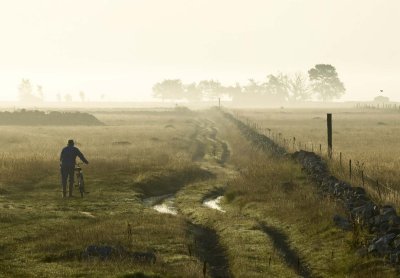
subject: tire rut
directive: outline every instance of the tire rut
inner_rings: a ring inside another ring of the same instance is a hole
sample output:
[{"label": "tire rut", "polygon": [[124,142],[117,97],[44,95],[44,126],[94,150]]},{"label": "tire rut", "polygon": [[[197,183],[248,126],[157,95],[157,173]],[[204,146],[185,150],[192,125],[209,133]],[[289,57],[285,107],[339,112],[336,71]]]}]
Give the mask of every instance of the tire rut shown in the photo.
[{"label": "tire rut", "polygon": [[[219,237],[216,231],[211,228],[192,222],[187,218],[187,228],[188,236],[192,239],[193,245],[188,247],[190,253],[198,258],[203,263],[205,267],[204,271],[211,277],[234,277],[230,272],[228,260],[224,249],[219,242]],[[230,156],[228,145],[217,138],[218,134],[218,130],[214,125],[214,123],[206,119],[204,119],[195,125],[195,131],[191,138],[195,144],[195,151],[192,160],[203,164],[211,163],[214,164],[216,163],[220,165],[224,164]],[[216,195],[216,190],[206,195]],[[201,201],[202,204],[205,197]]]},{"label": "tire rut", "polygon": [[269,226],[264,223],[259,222],[260,229],[268,236],[273,240],[273,244],[275,248],[279,251],[287,266],[293,269],[296,273],[302,277],[312,277],[312,274],[308,267],[302,263],[298,254],[290,245],[288,242],[288,237],[285,233],[274,227]]},{"label": "tire rut", "polygon": [[204,265],[203,271],[207,273],[212,277],[233,277],[229,270],[229,266],[227,258],[225,251],[219,243],[219,239],[217,233],[211,229],[198,224],[195,224],[191,222],[187,222],[188,228],[188,235],[193,239],[193,245],[188,247],[190,253],[198,258]]},{"label": "tire rut", "polygon": [[227,143],[217,138],[218,134],[218,129],[214,125],[214,123],[208,120],[204,120],[201,122],[196,124],[194,133],[189,137],[194,143],[194,151],[192,157],[192,161],[198,162],[203,160],[207,160],[207,154],[214,158],[216,162],[222,165],[229,159],[230,155],[230,151]]}]

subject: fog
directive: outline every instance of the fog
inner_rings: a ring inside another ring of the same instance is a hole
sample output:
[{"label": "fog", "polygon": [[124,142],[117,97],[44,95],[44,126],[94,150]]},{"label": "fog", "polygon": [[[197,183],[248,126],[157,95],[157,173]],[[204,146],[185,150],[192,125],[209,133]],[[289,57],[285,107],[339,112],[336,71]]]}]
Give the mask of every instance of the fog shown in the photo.
[{"label": "fog", "polygon": [[283,73],[290,75],[300,72],[306,74],[315,64],[330,64],[334,66],[347,91],[339,100],[371,100],[383,91],[384,95],[395,101],[400,101],[400,85],[398,81],[400,70],[400,40],[398,34],[400,4],[397,0],[378,1],[364,0],[352,1],[338,0],[322,1],[318,0],[300,1],[295,0],[255,1],[210,0],[196,1],[172,0],[129,1],[69,0],[17,0],[0,2],[0,32],[1,36],[0,65],[0,101],[17,101],[19,85],[22,79],[29,79],[34,90],[38,85],[42,87],[43,99],[48,102],[56,102],[59,95],[70,95],[73,101],[80,101],[79,92],[85,92],[85,101],[154,101],[152,89],[154,84],[165,79],[181,79],[184,84],[213,79],[226,86],[247,83],[249,78],[262,81],[269,75]]}]

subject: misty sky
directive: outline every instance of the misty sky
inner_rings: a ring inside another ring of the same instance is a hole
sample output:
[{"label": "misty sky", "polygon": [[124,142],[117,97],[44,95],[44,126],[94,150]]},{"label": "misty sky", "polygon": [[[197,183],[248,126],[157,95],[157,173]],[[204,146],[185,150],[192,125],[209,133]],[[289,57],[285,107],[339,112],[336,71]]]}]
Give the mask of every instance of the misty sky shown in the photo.
[{"label": "misty sky", "polygon": [[151,100],[151,88],[154,83],[165,78],[180,78],[185,82],[214,78],[226,85],[239,81],[244,84],[248,78],[263,79],[267,74],[280,72],[291,73],[307,70],[317,63],[330,63],[335,66],[347,90],[345,100],[372,99],[382,88],[391,99],[400,101],[400,35],[400,1],[396,0],[241,0],[108,0],[0,0],[0,100],[16,100],[18,84],[22,78],[28,78],[35,84],[43,85],[46,100],[54,100],[57,93],[71,93],[78,101],[78,91],[83,90],[91,100],[98,100],[100,95],[105,94],[107,100]]}]

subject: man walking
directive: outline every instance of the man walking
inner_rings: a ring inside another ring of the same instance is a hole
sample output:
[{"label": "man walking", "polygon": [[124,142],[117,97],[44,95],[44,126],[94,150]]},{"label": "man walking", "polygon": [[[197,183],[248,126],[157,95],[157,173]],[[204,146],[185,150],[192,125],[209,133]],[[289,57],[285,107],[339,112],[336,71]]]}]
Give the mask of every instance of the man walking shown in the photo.
[{"label": "man walking", "polygon": [[67,180],[69,181],[69,197],[72,197],[73,186],[74,182],[74,172],[76,161],[77,155],[85,164],[89,164],[89,163],[82,153],[81,153],[79,149],[74,146],[74,140],[70,139],[67,146],[62,149],[60,157],[61,178],[62,182],[63,192],[63,198],[66,198],[66,194]]}]

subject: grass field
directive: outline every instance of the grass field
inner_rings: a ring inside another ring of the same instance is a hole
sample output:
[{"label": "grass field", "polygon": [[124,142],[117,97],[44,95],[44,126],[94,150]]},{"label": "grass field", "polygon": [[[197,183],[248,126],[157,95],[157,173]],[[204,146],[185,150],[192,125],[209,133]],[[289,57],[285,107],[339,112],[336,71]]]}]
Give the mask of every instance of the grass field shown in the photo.
[{"label": "grass field", "polygon": [[[346,232],[334,227],[332,215],[344,213],[340,205],[319,195],[298,164],[290,159],[276,157],[258,150],[240,134],[239,130],[216,110],[194,112],[179,110],[132,112],[98,111],[93,114],[107,125],[98,127],[1,127],[0,142],[3,147],[0,152],[0,277],[204,277],[244,277],[395,277],[397,271],[378,258],[357,256],[351,232]],[[58,164],[59,152],[69,138],[74,138],[90,163],[84,170],[89,195],[62,200]],[[307,114],[282,111],[244,111],[246,116],[284,134],[301,129],[298,121],[308,128],[308,117],[316,129],[324,123],[322,110]],[[88,246],[107,246],[114,250],[112,256],[84,256]],[[221,211],[206,207],[203,201],[222,196]],[[165,207],[165,197],[176,214],[161,213],[154,209],[156,205]],[[156,255],[156,263],[133,255],[139,252]],[[397,122],[387,117],[386,126],[376,124],[378,128],[387,128]],[[337,119],[335,130],[342,134]],[[322,132],[314,139],[324,138]],[[125,250],[114,255],[115,250]],[[335,143],[339,141],[335,133]]]},{"label": "grass field", "polygon": [[[352,108],[342,109],[286,109],[252,110],[239,110],[235,111],[242,119],[257,123],[264,133],[275,138],[283,144],[283,138],[287,138],[286,145],[289,151],[301,149],[313,150],[319,154],[320,143],[322,147],[322,153],[326,158],[327,152],[327,136],[326,113],[333,113],[333,159],[330,166],[338,176],[349,181],[349,160],[352,159],[352,183],[361,184],[361,170],[367,176],[371,178],[369,185],[371,191],[376,191],[376,179],[381,184],[398,192],[400,191],[400,177],[398,170],[400,163],[400,124],[399,120],[400,114],[398,110],[356,109]],[[389,190],[383,200],[400,205],[400,197]],[[340,153],[342,153],[342,166],[339,165]],[[293,149],[293,137],[297,139]]]}]

